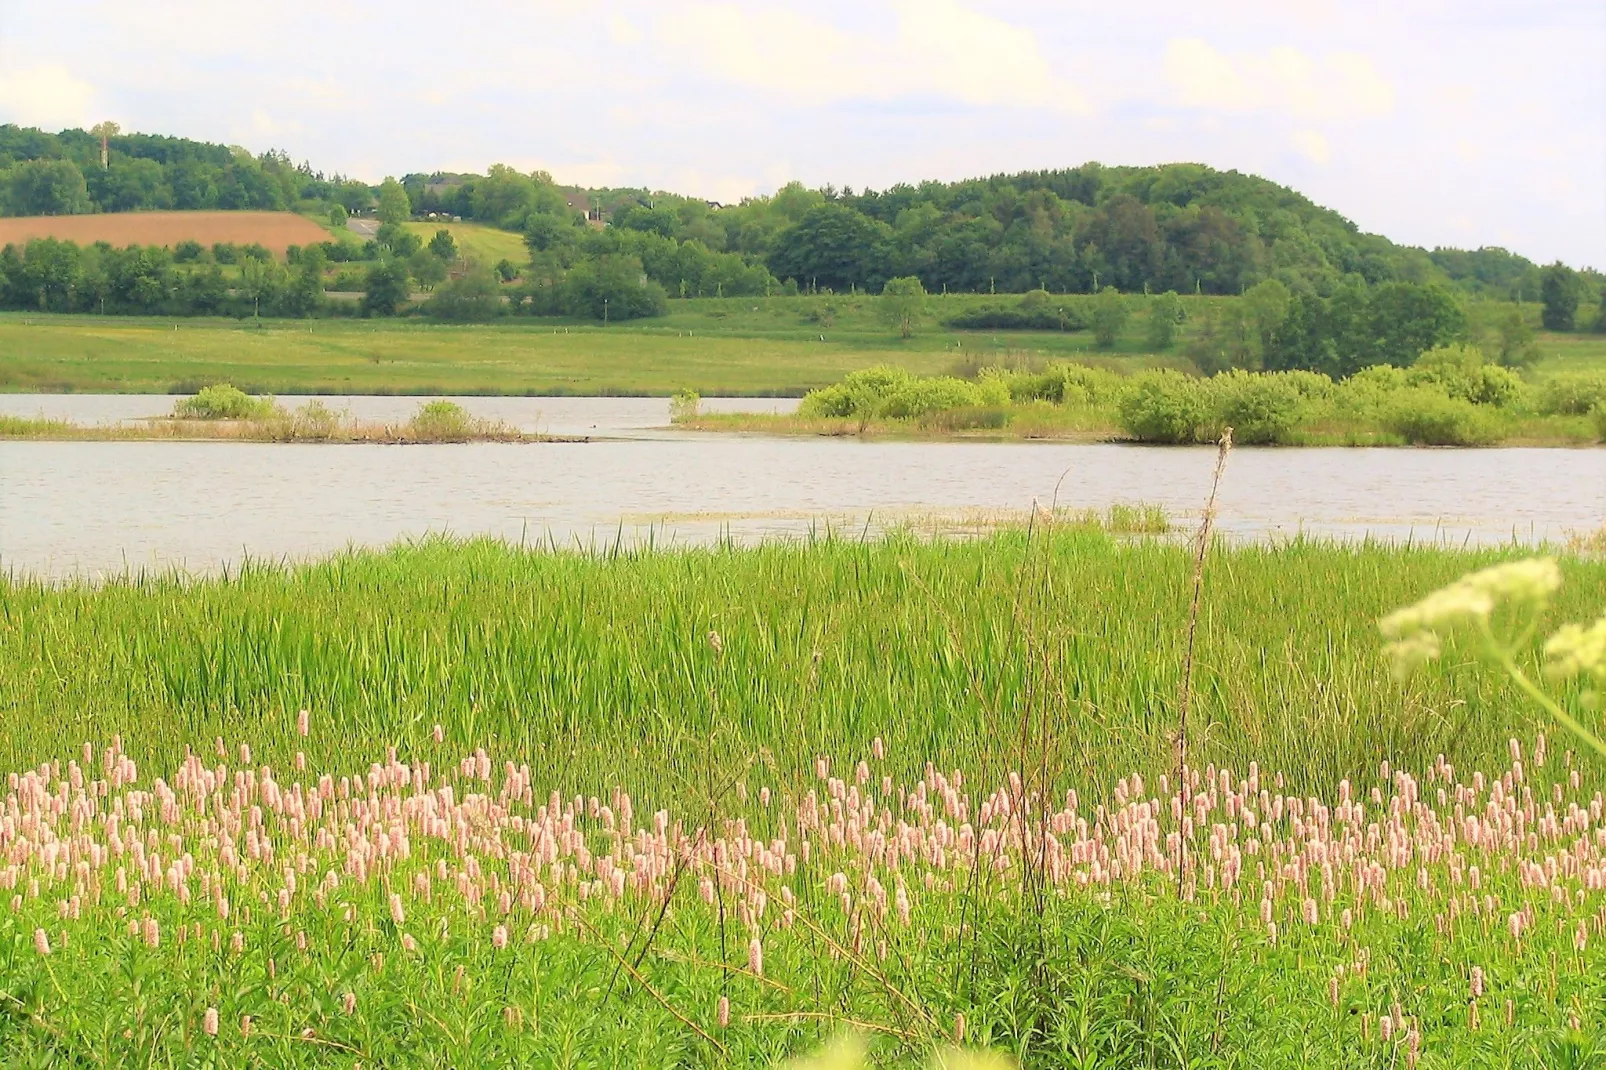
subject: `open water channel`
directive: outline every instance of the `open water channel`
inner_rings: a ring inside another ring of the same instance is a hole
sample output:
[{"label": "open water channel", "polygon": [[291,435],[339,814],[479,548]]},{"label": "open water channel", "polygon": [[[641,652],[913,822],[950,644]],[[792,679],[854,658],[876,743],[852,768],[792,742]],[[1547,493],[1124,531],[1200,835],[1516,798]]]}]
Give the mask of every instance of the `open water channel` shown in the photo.
[{"label": "open water channel", "polygon": [[[796,536],[829,530],[850,536],[900,523],[964,529],[995,514],[1029,510],[1035,501],[1100,509],[1116,502],[1157,504],[1179,521],[1196,516],[1209,490],[1214,450],[1035,443],[913,443],[697,434],[669,430],[666,400],[632,398],[460,398],[471,412],[531,430],[593,439],[582,443],[403,446],[155,442],[0,442],[0,569],[52,577],[174,568],[207,573],[249,558],[303,558],[441,532],[594,547],[651,540],[659,545]],[[1606,523],[1606,450],[1245,449],[1234,452],[1220,497],[1220,529],[1240,538],[1328,536],[1464,543],[1556,541]],[[0,395],[0,413],[51,416],[97,424],[166,414],[174,399],[160,396]],[[351,397],[324,400],[365,421],[405,421],[419,398]],[[785,412],[795,400],[704,399],[707,409]]]}]

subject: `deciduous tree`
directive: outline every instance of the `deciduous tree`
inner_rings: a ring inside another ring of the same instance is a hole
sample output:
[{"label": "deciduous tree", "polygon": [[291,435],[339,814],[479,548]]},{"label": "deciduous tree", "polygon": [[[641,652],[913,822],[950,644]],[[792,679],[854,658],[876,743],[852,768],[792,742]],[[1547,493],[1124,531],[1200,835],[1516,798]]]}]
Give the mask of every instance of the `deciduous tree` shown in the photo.
[{"label": "deciduous tree", "polygon": [[1541,277],[1542,324],[1547,331],[1573,331],[1576,326],[1576,317],[1579,300],[1576,272],[1558,261],[1543,270]]},{"label": "deciduous tree", "polygon": [[378,217],[382,223],[397,225],[407,222],[411,218],[412,210],[408,195],[400,183],[393,178],[387,177],[379,188],[378,201]]},{"label": "deciduous tree", "polygon": [[1106,350],[1113,349],[1120,333],[1125,326],[1130,314],[1126,301],[1115,287],[1107,286],[1092,299],[1090,319],[1098,348]]},{"label": "deciduous tree", "polygon": [[901,277],[888,280],[883,289],[879,306],[879,314],[882,322],[899,329],[901,338],[911,338],[914,328],[924,315],[927,294],[919,279],[915,277]]}]

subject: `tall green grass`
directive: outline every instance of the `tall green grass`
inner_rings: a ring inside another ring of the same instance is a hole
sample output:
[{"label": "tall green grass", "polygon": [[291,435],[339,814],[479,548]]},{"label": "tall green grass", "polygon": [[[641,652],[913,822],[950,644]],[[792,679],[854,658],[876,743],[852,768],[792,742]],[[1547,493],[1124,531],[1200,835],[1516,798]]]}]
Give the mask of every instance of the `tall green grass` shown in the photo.
[{"label": "tall green grass", "polygon": [[[1549,726],[1495,673],[1468,672],[1456,650],[1402,687],[1380,659],[1376,618],[1499,554],[1304,541],[1217,549],[1207,563],[1189,720],[1189,763],[1264,769],[1261,793],[1210,775],[1193,786],[1195,800],[1241,793],[1192,831],[1192,858],[1206,867],[1224,820],[1245,866],[1240,885],[1187,887],[1153,869],[1111,882],[1034,884],[1031,850],[937,864],[870,858],[919,812],[930,761],[985,794],[1017,767],[1045,801],[1078,787],[1106,845],[1138,828],[1162,844],[1191,563],[1188,546],[1060,528],[958,541],[886,539],[589,555],[439,539],[302,566],[258,565],[215,579],[158,578],[58,587],[14,579],[0,584],[0,763],[12,779],[0,927],[0,1061],[7,1065],[363,1065],[763,1066],[818,1045],[843,1023],[872,1031],[877,1065],[908,1065],[950,1035],[1015,1053],[1030,1068],[1594,1066],[1601,1056],[1602,987],[1598,853],[1588,806],[1600,768],[1534,754],[1526,775],[1505,740]],[[494,895],[540,819],[585,830],[597,860],[633,858],[598,807],[616,785],[634,796],[638,831],[660,805],[688,851],[745,861],[775,837],[803,836],[802,801],[824,791],[838,835],[818,831],[793,868],[730,881],[706,858],[681,875],[667,839],[656,890],[610,898],[544,870],[553,895],[546,908],[497,906]],[[1475,847],[1460,821],[1467,769],[1511,770],[1465,808],[1499,830],[1505,789],[1519,783],[1532,831]],[[87,878],[58,858],[58,844],[108,840],[124,816],[168,862],[125,893],[142,851],[103,853]],[[1557,620],[1598,613],[1606,560],[1569,556]],[[115,800],[77,776],[113,766],[78,745],[117,734],[142,770]],[[381,793],[379,764],[432,763],[448,787]],[[380,824],[406,812],[411,845],[354,874]],[[219,829],[242,829],[265,813],[278,862],[247,833],[244,859],[223,863]],[[871,876],[884,894],[908,881],[916,909],[904,923],[875,915]],[[1366,811],[1306,822],[1349,776]],[[524,803],[484,771],[528,762],[532,790]],[[328,797],[317,840],[282,800]],[[1548,852],[1578,862],[1548,888],[1533,880]],[[1331,876],[1312,861],[1312,837],[1347,851]],[[743,910],[763,881],[778,889],[763,921]],[[1564,806],[1567,834],[1538,822],[1538,805]],[[194,850],[199,898],[173,891]],[[995,831],[1010,820],[995,808],[967,818]],[[552,791],[560,803],[513,831]],[[816,753],[847,779],[828,786]],[[1464,773],[1448,785],[1440,751]],[[156,806],[175,783],[183,805]]]},{"label": "tall green grass", "polygon": [[[287,757],[296,713],[304,707],[341,727],[322,738],[324,761],[422,742],[438,721],[454,739],[490,740],[566,781],[650,791],[712,745],[733,756],[757,755],[780,770],[804,769],[814,754],[859,752],[878,734],[893,753],[966,763],[997,752],[1028,684],[1050,664],[1058,735],[1070,743],[1068,777],[1099,788],[1128,771],[1157,772],[1170,761],[1190,563],[1184,546],[1063,529],[1047,536],[1008,531],[973,541],[842,541],[594,555],[435,540],[301,566],[254,564],[226,577],[189,581],[170,576],[58,587],[15,578],[0,585],[0,765],[23,768],[120,731],[136,756],[168,760],[223,735]],[[1377,618],[1489,559],[1487,553],[1304,541],[1216,550],[1209,561],[1198,641],[1190,747],[1195,762],[1260,763],[1324,787],[1387,759],[1421,769],[1440,751],[1461,762],[1498,759],[1508,735],[1537,726],[1521,697],[1491,674],[1456,672],[1455,658],[1406,685],[1394,683],[1378,653]],[[1597,610],[1606,561],[1573,559],[1556,619],[1582,619]]]}]

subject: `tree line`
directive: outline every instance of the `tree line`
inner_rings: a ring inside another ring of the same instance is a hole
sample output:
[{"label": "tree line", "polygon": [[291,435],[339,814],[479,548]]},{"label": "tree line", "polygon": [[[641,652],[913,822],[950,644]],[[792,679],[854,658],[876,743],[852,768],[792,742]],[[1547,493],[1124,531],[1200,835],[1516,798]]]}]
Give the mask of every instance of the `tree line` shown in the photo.
[{"label": "tree line", "polygon": [[67,130],[58,134],[6,124],[0,126],[0,214],[13,216],[54,215],[155,210],[286,210],[314,202],[340,203],[348,212],[366,209],[372,201],[372,188],[364,182],[314,171],[308,163],[296,165],[282,152],[270,151],[257,156],[242,148],[156,135],[107,133],[104,157],[102,139],[84,130]]},{"label": "tree line", "polygon": [[[1099,165],[860,191],[795,185],[732,205],[641,189],[583,190],[561,186],[548,174],[496,165],[483,175],[414,173],[374,186],[292,165],[287,157],[168,137],[74,130],[57,134],[0,125],[0,208],[15,215],[166,207],[293,208],[325,214],[339,227],[351,212],[377,212],[383,224],[377,240],[355,251],[350,242],[329,243],[328,259],[397,260],[427,289],[433,271],[403,222],[440,217],[468,219],[522,234],[529,265],[489,265],[508,290],[515,271],[521,290],[504,294],[512,306],[548,314],[597,304],[600,315],[612,318],[615,293],[628,314],[650,314],[668,298],[789,292],[880,293],[891,279],[916,278],[926,292],[1095,294],[1101,292],[1242,295],[1271,282],[1289,297],[1291,332],[1317,322],[1341,329],[1326,307],[1349,308],[1356,293],[1400,294],[1412,287],[1517,301],[1543,300],[1549,330],[1589,327],[1606,275],[1556,264],[1546,269],[1502,248],[1421,250],[1361,232],[1351,221],[1263,178],[1191,164],[1125,168]],[[609,279],[609,296],[594,303],[575,296],[597,279]],[[1222,337],[1254,338],[1242,323],[1222,323]],[[1265,343],[1233,342],[1247,353]],[[1322,360],[1306,345],[1303,361]]]}]

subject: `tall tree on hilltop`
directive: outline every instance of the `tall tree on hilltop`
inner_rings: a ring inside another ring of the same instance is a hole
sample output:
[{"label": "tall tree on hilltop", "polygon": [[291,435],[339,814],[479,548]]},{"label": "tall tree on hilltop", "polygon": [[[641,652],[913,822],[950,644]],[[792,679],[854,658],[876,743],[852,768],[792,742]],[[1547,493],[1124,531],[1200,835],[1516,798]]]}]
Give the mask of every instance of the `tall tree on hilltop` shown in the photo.
[{"label": "tall tree on hilltop", "polygon": [[101,146],[101,167],[103,171],[108,169],[109,163],[109,139],[120,133],[120,125],[111,121],[103,121],[91,129],[90,133],[99,138]]}]

